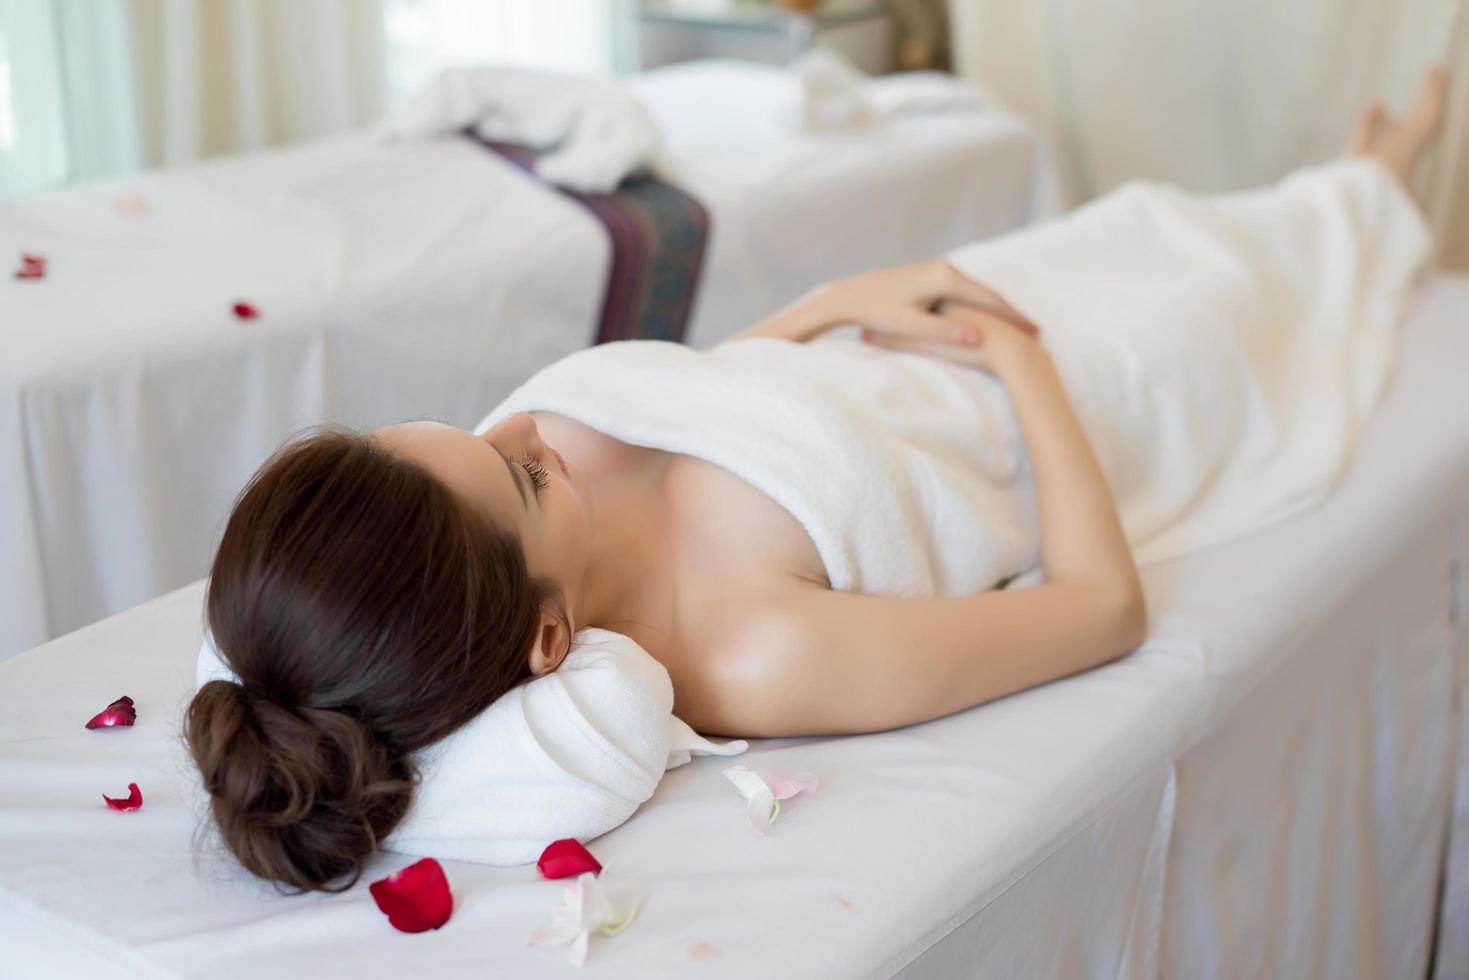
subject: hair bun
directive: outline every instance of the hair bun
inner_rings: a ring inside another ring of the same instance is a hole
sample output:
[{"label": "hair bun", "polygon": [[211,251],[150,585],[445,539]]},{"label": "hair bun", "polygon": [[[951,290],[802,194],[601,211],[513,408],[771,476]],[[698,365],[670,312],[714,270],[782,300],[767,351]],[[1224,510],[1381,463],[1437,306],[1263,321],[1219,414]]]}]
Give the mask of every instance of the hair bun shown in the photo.
[{"label": "hair bun", "polygon": [[246,868],[258,875],[302,889],[318,888],[348,872],[355,873],[340,891],[356,883],[363,855],[374,852],[383,836],[402,818],[410,805],[414,779],[408,759],[379,740],[360,720],[343,710],[288,706],[233,681],[212,680],[197,691],[184,718],[187,740],[211,801],[213,815],[227,845]]}]

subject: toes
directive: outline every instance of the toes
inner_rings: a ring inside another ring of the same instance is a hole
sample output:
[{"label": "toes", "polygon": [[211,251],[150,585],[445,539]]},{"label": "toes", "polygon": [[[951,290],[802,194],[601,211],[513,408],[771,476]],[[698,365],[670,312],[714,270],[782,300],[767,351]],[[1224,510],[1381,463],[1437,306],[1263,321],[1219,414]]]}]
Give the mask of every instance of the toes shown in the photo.
[{"label": "toes", "polygon": [[1408,122],[1419,135],[1430,137],[1438,132],[1443,120],[1447,95],[1448,79],[1447,71],[1443,65],[1434,65],[1427,70],[1419,96],[1408,117]]},{"label": "toes", "polygon": [[1363,154],[1369,151],[1374,141],[1377,128],[1384,115],[1384,109],[1381,103],[1374,101],[1365,109],[1361,115],[1351,140],[1349,149],[1352,154]]},{"label": "toes", "polygon": [[1430,66],[1426,74],[1425,88],[1441,99],[1446,95],[1448,83],[1448,72],[1446,66],[1440,63]]}]

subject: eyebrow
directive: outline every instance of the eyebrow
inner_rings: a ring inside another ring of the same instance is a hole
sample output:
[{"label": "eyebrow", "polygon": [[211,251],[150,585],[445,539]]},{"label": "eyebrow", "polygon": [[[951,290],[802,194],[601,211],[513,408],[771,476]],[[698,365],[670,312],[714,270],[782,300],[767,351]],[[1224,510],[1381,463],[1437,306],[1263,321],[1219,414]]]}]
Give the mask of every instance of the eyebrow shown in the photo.
[{"label": "eyebrow", "polygon": [[530,478],[523,468],[512,463],[504,453],[493,445],[491,447],[502,460],[511,476],[522,501],[523,506],[528,512],[529,502],[524,483]]}]

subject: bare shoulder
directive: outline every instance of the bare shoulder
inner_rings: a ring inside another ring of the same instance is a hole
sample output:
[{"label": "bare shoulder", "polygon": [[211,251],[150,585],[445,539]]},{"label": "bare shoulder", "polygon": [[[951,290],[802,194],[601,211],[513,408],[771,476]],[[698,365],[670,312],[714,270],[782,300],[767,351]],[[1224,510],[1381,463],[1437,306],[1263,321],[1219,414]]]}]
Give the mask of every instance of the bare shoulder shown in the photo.
[{"label": "bare shoulder", "polygon": [[682,643],[686,655],[667,662],[675,691],[675,714],[702,734],[732,737],[772,737],[769,690],[772,662],[802,654],[804,644],[798,633],[800,621],[790,613],[790,601],[769,590],[749,589],[726,594],[718,607],[699,619],[698,637]]}]

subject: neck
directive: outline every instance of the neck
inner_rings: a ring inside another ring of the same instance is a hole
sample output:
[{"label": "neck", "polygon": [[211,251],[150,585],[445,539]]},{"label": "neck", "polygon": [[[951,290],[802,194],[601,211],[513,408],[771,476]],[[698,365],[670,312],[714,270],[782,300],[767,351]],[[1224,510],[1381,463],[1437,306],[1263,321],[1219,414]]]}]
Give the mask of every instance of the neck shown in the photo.
[{"label": "neck", "polygon": [[589,487],[594,521],[587,571],[573,613],[575,628],[600,627],[640,638],[665,633],[671,628],[672,590],[666,580],[668,535],[663,513],[661,486],[662,466],[626,480],[609,481]]}]

